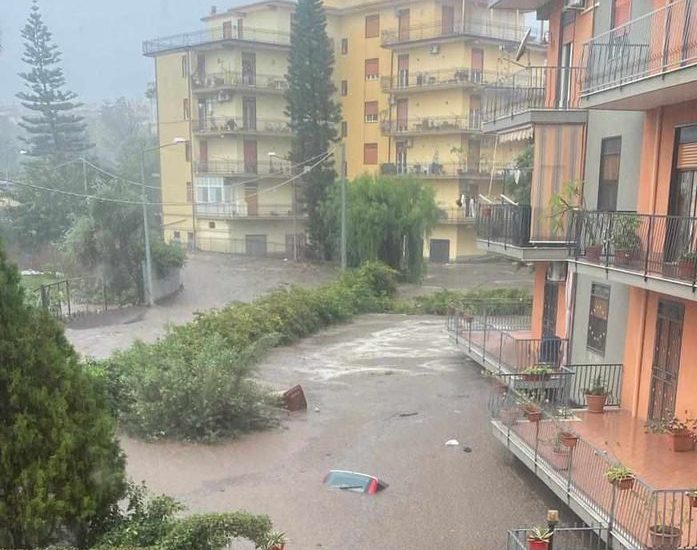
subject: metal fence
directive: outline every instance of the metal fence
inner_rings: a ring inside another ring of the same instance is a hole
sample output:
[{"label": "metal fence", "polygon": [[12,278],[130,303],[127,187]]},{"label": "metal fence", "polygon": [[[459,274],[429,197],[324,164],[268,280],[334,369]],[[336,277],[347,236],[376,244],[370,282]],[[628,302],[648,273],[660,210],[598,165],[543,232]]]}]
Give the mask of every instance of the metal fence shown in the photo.
[{"label": "metal fence", "polygon": [[623,368],[623,364],[570,364],[565,367],[574,375],[570,379],[570,385],[568,389],[569,401],[571,407],[578,408],[585,406],[585,398],[586,390],[590,389],[597,383],[605,388],[607,392],[606,406],[619,406],[620,402]]},{"label": "metal fence", "polygon": [[481,128],[481,114],[478,112],[473,112],[468,116],[434,117],[425,117],[402,120],[398,119],[385,121],[381,123],[382,132],[389,135],[410,134],[424,134],[455,133],[467,131],[479,131]]},{"label": "metal fence", "polygon": [[46,310],[51,316],[62,321],[68,321],[89,314],[106,312],[110,307],[118,307],[119,302],[115,301],[108,287],[103,280],[95,278],[73,278],[41,286],[33,291],[33,297],[36,305]]},{"label": "metal fence", "polygon": [[442,69],[430,71],[426,70],[414,71],[402,70],[398,75],[382,77],[381,84],[384,93],[395,92],[447,87],[481,85],[495,82],[498,73],[494,71],[488,71],[467,67],[458,67],[460,68]]},{"label": "metal fence", "polygon": [[292,203],[278,204],[266,204],[250,205],[245,202],[231,203],[208,203],[196,202],[196,208],[197,214],[205,217],[229,219],[257,219],[261,218],[266,219],[291,219],[295,217],[299,218],[306,217],[307,214],[300,212]]},{"label": "metal fence", "polygon": [[524,247],[530,245],[531,209],[530,205],[494,204],[480,203],[478,207],[476,232],[477,238],[487,241],[487,244],[496,243],[508,246]]},{"label": "metal fence", "polygon": [[222,25],[214,28],[163,37],[143,42],[143,55],[154,55],[166,51],[193,47],[223,41],[243,41],[256,42],[273,45],[284,46],[290,46],[290,33],[252,27],[231,25]]},{"label": "metal fence", "polygon": [[194,74],[192,77],[192,84],[194,91],[205,91],[209,89],[230,88],[235,88],[254,89],[264,91],[282,92],[288,88],[287,80],[283,74],[265,74],[253,72],[233,71],[225,71],[216,73]]},{"label": "metal fence", "polygon": [[569,241],[574,243],[572,253],[576,259],[582,258],[586,262],[618,268],[639,273],[644,276],[650,275],[684,281],[694,286],[697,285],[697,217],[639,214],[632,212],[593,212],[577,211],[572,214],[572,222],[569,227]]},{"label": "metal fence", "polygon": [[[383,30],[381,37],[383,47],[408,42],[441,38],[445,38],[469,35],[515,42],[520,42],[527,31],[529,27],[511,25],[504,22],[471,18],[467,18],[463,21],[446,20],[414,25],[397,29]],[[539,37],[532,33],[532,41],[540,43]]]},{"label": "metal fence", "polygon": [[265,162],[259,162],[255,160],[197,160],[194,164],[196,173],[200,174],[229,176],[236,175],[257,175],[286,177],[292,175],[292,168],[290,162],[277,160]]},{"label": "metal fence", "polygon": [[583,59],[586,69],[582,87],[582,94],[588,94],[623,85],[651,76],[692,65],[697,63],[697,0],[677,0],[656,10],[593,38],[584,47]]},{"label": "metal fence", "polygon": [[194,126],[194,130],[199,133],[210,133],[214,134],[235,133],[265,133],[287,135],[292,133],[288,120],[276,119],[269,119],[240,116],[220,116],[218,117],[208,117],[195,121]]},{"label": "metal fence", "polygon": [[[557,550],[611,550],[607,542],[607,528],[602,526],[583,527],[558,527],[554,528],[551,544],[548,546]],[[528,550],[528,538],[532,533],[532,529],[516,529],[508,531],[507,537],[506,550]]]}]

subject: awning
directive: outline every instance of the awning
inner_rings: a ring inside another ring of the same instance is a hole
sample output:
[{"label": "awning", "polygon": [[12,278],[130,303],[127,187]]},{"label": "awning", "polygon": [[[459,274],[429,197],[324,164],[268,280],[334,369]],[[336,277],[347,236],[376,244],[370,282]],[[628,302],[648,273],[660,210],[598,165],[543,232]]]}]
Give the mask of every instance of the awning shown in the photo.
[{"label": "awning", "polygon": [[528,126],[524,128],[519,128],[505,132],[501,132],[497,134],[499,144],[508,143],[518,141],[527,141],[533,139],[534,134],[532,126]]}]

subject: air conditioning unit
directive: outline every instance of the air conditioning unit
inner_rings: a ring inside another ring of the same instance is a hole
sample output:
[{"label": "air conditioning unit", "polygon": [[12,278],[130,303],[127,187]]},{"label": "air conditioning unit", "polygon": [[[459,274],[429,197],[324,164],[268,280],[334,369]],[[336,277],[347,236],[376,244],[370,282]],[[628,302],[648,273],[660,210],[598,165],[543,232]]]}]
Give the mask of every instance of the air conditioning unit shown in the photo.
[{"label": "air conditioning unit", "polygon": [[430,54],[435,55],[439,54],[440,52],[440,45],[436,44],[437,45],[432,45],[430,48]]},{"label": "air conditioning unit", "polygon": [[223,90],[218,93],[218,97],[217,98],[219,102],[227,102],[232,100],[232,95],[231,91]]},{"label": "air conditioning unit", "polygon": [[566,281],[567,275],[567,264],[564,262],[552,262],[548,268],[547,275],[547,280],[551,282],[562,282]]},{"label": "air conditioning unit", "polygon": [[584,10],[586,7],[586,0],[564,0],[564,10]]}]

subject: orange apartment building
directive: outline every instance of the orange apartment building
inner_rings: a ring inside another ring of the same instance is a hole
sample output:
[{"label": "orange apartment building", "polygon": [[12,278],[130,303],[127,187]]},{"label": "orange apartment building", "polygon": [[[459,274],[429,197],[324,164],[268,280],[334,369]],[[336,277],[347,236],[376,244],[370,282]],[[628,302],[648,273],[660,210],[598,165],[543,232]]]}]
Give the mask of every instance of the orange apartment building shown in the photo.
[{"label": "orange apartment building", "polygon": [[[346,168],[349,179],[365,173],[420,177],[433,186],[444,216],[425,243],[425,256],[441,263],[480,253],[475,244],[474,214],[481,195],[500,195],[505,170],[529,142],[529,135],[506,141],[481,133],[485,86],[511,71],[510,59],[526,31],[524,16],[519,10],[490,10],[482,1],[403,0],[397,4],[389,0],[326,0],[327,30],[335,47],[335,81],[344,116],[341,131],[346,147]],[[299,203],[301,180],[295,186],[283,185],[295,170],[285,161],[292,137],[286,122],[284,95],[293,1],[264,0],[226,10],[213,10],[204,18],[205,30],[145,42],[144,53],[155,60],[160,143],[167,144],[182,136],[190,142],[188,146],[161,150],[164,233],[167,239],[177,239],[201,250],[293,256],[305,246],[305,216]],[[528,52],[540,64],[545,52],[537,25]]]},{"label": "orange apartment building", "polygon": [[[534,295],[529,309],[497,310],[483,317],[453,311],[448,322],[451,335],[462,349],[508,387],[505,395],[492,398],[493,433],[613,548],[697,548],[697,500],[691,497],[697,482],[697,453],[672,451],[673,436],[657,428],[674,418],[684,421],[697,417],[697,339],[697,162],[697,1],[608,0],[599,2],[560,0],[494,0],[493,7],[533,10],[550,23],[547,66],[523,68],[517,77],[494,87],[485,111],[484,130],[500,134],[527,130],[534,134],[534,159],[530,204],[481,205],[477,225],[479,247],[535,265]],[[586,390],[596,386],[608,396],[605,414],[588,412]],[[632,471],[632,482],[620,485],[610,483],[604,474],[619,463]],[[543,410],[541,421],[520,412],[519,404],[529,408],[536,400]],[[577,188],[569,208],[558,209],[558,198]],[[567,433],[573,435],[573,448],[562,444]],[[542,375],[530,375],[529,367],[543,367]]]}]

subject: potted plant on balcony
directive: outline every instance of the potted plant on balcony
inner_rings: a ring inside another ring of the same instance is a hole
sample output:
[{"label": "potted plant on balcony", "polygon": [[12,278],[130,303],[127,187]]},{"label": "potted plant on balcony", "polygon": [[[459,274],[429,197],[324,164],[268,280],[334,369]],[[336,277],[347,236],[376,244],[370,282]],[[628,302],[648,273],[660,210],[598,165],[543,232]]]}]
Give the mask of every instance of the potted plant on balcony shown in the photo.
[{"label": "potted plant on balcony", "polygon": [[[685,521],[683,514],[682,506],[676,507],[676,501],[672,500],[659,505],[655,515],[656,523],[649,526],[650,547],[654,550],[676,550],[681,546],[682,538],[682,528]],[[680,500],[679,505],[683,504]]]},{"label": "potted plant on balcony", "polygon": [[528,546],[528,550],[547,550],[552,539],[553,531],[547,528],[539,528],[535,527],[530,531],[527,538]]},{"label": "potted plant on balcony", "polygon": [[522,409],[526,417],[530,422],[535,423],[539,422],[542,417],[542,411],[541,407],[537,404],[533,402],[527,402],[522,405]]},{"label": "potted plant on balcony", "polygon": [[577,435],[571,432],[562,431],[558,433],[558,438],[561,444],[568,448],[574,448],[576,445],[579,439]]},{"label": "potted plant on balcony", "polygon": [[265,550],[284,550],[287,540],[284,533],[276,532],[272,532],[267,535],[265,543]]},{"label": "potted plant on balcony", "polygon": [[615,265],[622,266],[630,265],[641,245],[641,239],[637,233],[640,225],[640,218],[634,213],[629,215],[621,215],[615,220],[612,232],[612,242],[615,254],[614,261]]},{"label": "potted plant on balcony", "polygon": [[585,390],[585,394],[587,406],[587,412],[601,415],[604,411],[605,404],[607,400],[608,393],[601,376],[597,376],[594,380],[592,386]]},{"label": "potted plant on balcony", "polygon": [[690,251],[681,255],[678,264],[678,275],[680,279],[690,280],[694,279],[697,272],[697,251]]},{"label": "potted plant on balcony", "polygon": [[570,453],[570,448],[561,441],[561,433],[557,433],[554,439],[552,447],[552,454],[550,460],[551,464],[556,470],[561,471],[568,470],[568,466]]},{"label": "potted plant on balcony", "polygon": [[690,503],[690,506],[694,508],[697,507],[697,489],[692,489],[688,491],[687,490],[686,495]]},{"label": "potted plant on balcony", "polygon": [[543,365],[535,365],[535,366],[526,368],[521,373],[524,379],[524,380],[532,382],[537,381],[543,381],[548,380],[553,372],[553,369]]},{"label": "potted plant on balcony", "polygon": [[697,439],[697,420],[688,417],[686,412],[685,419],[682,420],[675,416],[661,420],[651,426],[653,432],[664,433],[667,435],[669,448],[674,452],[688,452],[693,450],[695,446],[695,439]]},{"label": "potted plant on balcony", "polygon": [[605,475],[610,483],[620,490],[629,490],[633,488],[635,479],[633,472],[628,468],[620,464],[619,464],[612,467],[606,471]]}]

